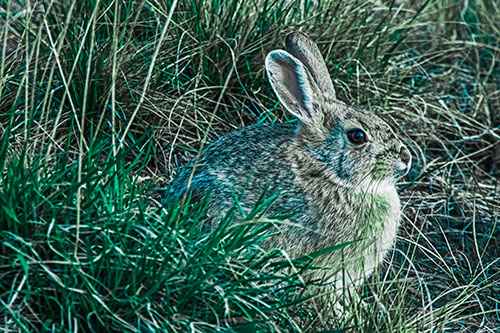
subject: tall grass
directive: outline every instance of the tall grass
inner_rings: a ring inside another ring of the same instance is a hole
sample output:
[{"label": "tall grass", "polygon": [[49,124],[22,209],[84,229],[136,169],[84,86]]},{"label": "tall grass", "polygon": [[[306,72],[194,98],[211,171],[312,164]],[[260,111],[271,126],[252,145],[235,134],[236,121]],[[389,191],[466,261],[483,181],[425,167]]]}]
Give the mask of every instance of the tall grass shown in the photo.
[{"label": "tall grass", "polygon": [[[121,330],[144,331],[278,330],[439,331],[493,331],[500,327],[500,190],[500,63],[500,7],[493,1],[293,1],[140,1],[136,0],[48,1],[2,0],[0,4],[1,39],[0,88],[0,317],[4,330]],[[308,292],[300,275],[311,266],[277,249],[266,250],[259,245],[269,234],[272,226],[261,217],[272,201],[262,203],[243,223],[233,224],[231,210],[215,232],[204,228],[206,200],[181,204],[162,197],[177,168],[191,158],[205,142],[230,130],[253,123],[291,121],[276,100],[265,77],[263,63],[268,51],[283,47],[283,37],[290,31],[303,30],[317,41],[327,62],[338,95],[345,103],[371,109],[386,119],[413,150],[414,168],[400,185],[405,214],[396,249],[390,252],[388,261],[340,311],[328,301],[331,294]]]}]

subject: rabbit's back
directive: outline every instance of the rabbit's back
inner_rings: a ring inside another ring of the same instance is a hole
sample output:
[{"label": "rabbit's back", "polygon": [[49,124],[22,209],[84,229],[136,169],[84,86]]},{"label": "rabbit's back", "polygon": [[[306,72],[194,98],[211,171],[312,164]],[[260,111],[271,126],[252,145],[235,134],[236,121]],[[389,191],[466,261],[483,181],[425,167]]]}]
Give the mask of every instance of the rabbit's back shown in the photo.
[{"label": "rabbit's back", "polygon": [[197,162],[193,161],[183,168],[171,185],[169,192],[171,196],[178,197],[186,192],[194,164],[196,163],[195,171],[189,185],[189,191],[195,196],[201,196],[208,193],[212,193],[212,200],[209,206],[209,211],[214,219],[220,218],[237,201],[243,210],[249,212],[264,192],[266,198],[279,193],[277,201],[272,207],[271,212],[277,213],[281,212],[294,215],[293,220],[300,219],[302,214],[307,208],[307,202],[302,191],[296,188],[292,170],[286,155],[286,149],[291,145],[297,125],[292,122],[282,124],[258,124],[250,126],[228,133],[210,144],[205,148]]}]

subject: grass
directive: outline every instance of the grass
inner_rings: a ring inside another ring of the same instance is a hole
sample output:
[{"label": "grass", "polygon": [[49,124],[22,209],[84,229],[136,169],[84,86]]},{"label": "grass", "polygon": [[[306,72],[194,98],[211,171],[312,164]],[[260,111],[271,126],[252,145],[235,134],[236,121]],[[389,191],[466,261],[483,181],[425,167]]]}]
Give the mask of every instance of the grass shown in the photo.
[{"label": "grass", "polygon": [[[0,88],[0,319],[5,331],[58,330],[202,331],[229,330],[437,331],[492,332],[500,328],[500,84],[500,8],[495,1],[436,0],[379,2],[368,0],[338,1],[138,1],[134,0],[50,1],[1,0],[0,5],[1,39]],[[415,165],[399,186],[405,213],[396,248],[388,255],[388,263],[369,279],[343,312],[330,306],[327,295],[309,295],[299,276],[309,267],[305,261],[288,257],[284,251],[261,248],[259,243],[268,236],[270,225],[261,218],[270,202],[264,202],[241,224],[231,223],[231,210],[215,233],[203,229],[205,201],[181,203],[161,200],[178,167],[194,156],[204,143],[238,127],[258,122],[292,121],[277,102],[265,76],[263,64],[268,51],[282,47],[285,33],[299,29],[314,37],[325,56],[339,98],[349,104],[369,108],[387,120],[412,149]]]}]

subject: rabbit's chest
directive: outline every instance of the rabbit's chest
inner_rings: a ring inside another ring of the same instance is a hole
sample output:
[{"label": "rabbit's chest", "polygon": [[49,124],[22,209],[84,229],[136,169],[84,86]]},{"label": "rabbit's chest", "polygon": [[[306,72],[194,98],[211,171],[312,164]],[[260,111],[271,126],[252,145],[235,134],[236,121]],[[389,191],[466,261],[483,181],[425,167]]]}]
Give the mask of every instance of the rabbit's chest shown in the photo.
[{"label": "rabbit's chest", "polygon": [[363,211],[362,220],[357,221],[362,227],[359,233],[360,238],[360,251],[359,255],[363,260],[365,277],[370,275],[375,267],[382,262],[389,249],[392,247],[396,237],[400,219],[400,201],[395,188],[393,187],[371,194],[367,198],[367,203],[359,211]]},{"label": "rabbit's chest", "polygon": [[396,191],[395,187],[390,187],[372,195],[372,203],[366,208],[367,210],[365,213],[369,236],[375,237],[377,240],[379,250],[385,250],[391,247],[395,239],[400,219],[400,201]]},{"label": "rabbit's chest", "polygon": [[[369,276],[381,262],[393,244],[396,237],[400,218],[400,200],[394,187],[371,193],[353,193],[345,198],[344,204],[340,210],[331,209],[325,213],[324,232],[329,245],[355,241],[342,250],[342,257],[345,261],[345,269],[353,279],[361,281],[363,276]],[[328,265],[339,261],[338,252],[324,258],[323,264]],[[341,281],[336,275],[333,279]]]},{"label": "rabbit's chest", "polygon": [[333,205],[323,206],[322,228],[324,240],[328,245],[354,241],[356,242],[346,248],[346,252],[351,252],[354,257],[361,256],[367,258],[366,266],[374,267],[382,260],[386,252],[394,243],[399,225],[400,217],[400,201],[394,186],[381,189],[375,192],[346,193],[342,198],[334,198],[338,201]]}]

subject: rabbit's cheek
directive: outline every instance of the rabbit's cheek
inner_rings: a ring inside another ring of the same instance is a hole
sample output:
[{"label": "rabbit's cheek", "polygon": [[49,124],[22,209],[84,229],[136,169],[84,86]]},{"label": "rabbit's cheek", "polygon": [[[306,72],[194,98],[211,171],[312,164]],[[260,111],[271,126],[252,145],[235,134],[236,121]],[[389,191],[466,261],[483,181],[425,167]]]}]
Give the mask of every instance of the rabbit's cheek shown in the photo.
[{"label": "rabbit's cheek", "polygon": [[377,181],[384,180],[391,177],[392,175],[392,166],[388,165],[386,159],[382,157],[378,157],[380,158],[375,158],[371,167],[369,171],[369,178]]},{"label": "rabbit's cheek", "polygon": [[360,174],[360,169],[364,169],[364,166],[358,156],[352,155],[340,155],[339,160],[337,171],[337,176],[341,179],[351,184],[355,184],[359,182],[358,178],[362,172]]}]

